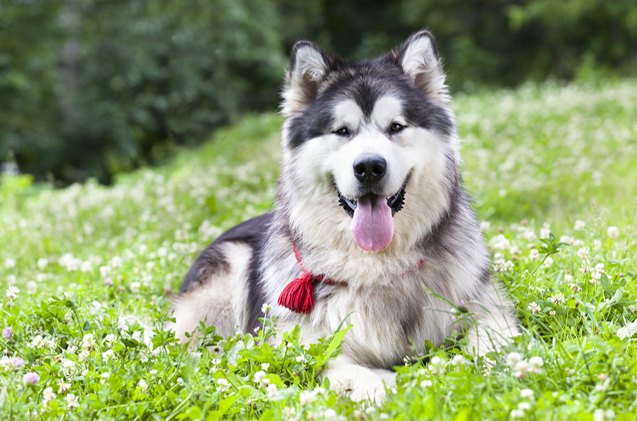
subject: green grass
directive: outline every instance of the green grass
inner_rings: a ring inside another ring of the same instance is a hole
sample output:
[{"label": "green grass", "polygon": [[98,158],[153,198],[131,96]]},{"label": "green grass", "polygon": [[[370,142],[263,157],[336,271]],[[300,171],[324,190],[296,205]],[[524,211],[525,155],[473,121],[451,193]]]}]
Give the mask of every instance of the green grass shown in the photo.
[{"label": "green grass", "polygon": [[[7,328],[0,340],[0,418],[129,419],[139,418],[176,419],[475,419],[636,419],[637,410],[637,281],[635,257],[637,250],[637,81],[629,80],[605,86],[549,85],[459,97],[455,103],[463,144],[464,173],[494,257],[494,269],[514,301],[524,332],[508,349],[475,362],[459,349],[432,349],[425,359],[399,366],[398,389],[381,407],[354,403],[323,386],[314,376],[339,345],[339,335],[307,348],[299,344],[297,332],[291,332],[281,347],[271,347],[266,339],[275,333],[270,320],[257,337],[239,335],[223,340],[210,328],[201,347],[188,350],[162,329],[167,321],[170,299],[198,251],[226,228],[271,208],[278,169],[279,116],[266,115],[247,118],[236,126],[219,132],[209,144],[196,151],[182,151],[168,165],[120,177],[112,188],[89,183],[61,190],[31,185],[28,177],[3,177],[0,187],[0,328]],[[142,325],[154,327],[154,336],[144,336]]]}]

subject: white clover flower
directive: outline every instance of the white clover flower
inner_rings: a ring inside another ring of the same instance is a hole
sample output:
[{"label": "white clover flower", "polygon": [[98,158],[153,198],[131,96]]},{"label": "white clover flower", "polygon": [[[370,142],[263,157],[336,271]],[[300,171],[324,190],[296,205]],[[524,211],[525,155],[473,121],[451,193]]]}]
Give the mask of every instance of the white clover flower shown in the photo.
[{"label": "white clover flower", "polygon": [[581,220],[576,220],[574,226],[574,230],[579,231],[583,230],[586,226],[586,225],[585,221]]},{"label": "white clover flower", "polygon": [[223,378],[220,378],[216,380],[217,390],[222,393],[226,392],[229,389],[230,385],[230,384],[227,379]]},{"label": "white clover flower", "polygon": [[421,380],[420,387],[423,388],[427,388],[433,386],[433,382],[431,380],[427,379],[426,379],[422,381]]},{"label": "white clover flower", "polygon": [[311,403],[315,400],[317,394],[313,391],[302,391],[299,396],[299,400],[301,405],[304,406]]},{"label": "white clover flower", "polygon": [[533,400],[535,396],[533,390],[527,388],[525,389],[520,390],[520,396],[521,398],[526,399]]},{"label": "white clover flower", "polygon": [[511,245],[509,240],[508,240],[504,235],[500,234],[490,240],[490,244],[493,249],[500,250],[505,250],[509,249]]},{"label": "white clover flower", "polygon": [[268,363],[262,363],[261,366],[262,370],[267,372],[270,366],[270,364]]},{"label": "white clover flower", "polygon": [[96,342],[93,334],[88,333],[83,336],[82,343],[82,348],[86,350],[90,350],[95,348],[96,344]]},{"label": "white clover flower", "polygon": [[52,387],[48,387],[44,389],[42,402],[45,407],[46,407],[51,400],[55,399],[57,395],[54,393]]},{"label": "white clover flower", "polygon": [[535,302],[532,302],[528,304],[527,309],[533,314],[539,314],[541,311],[542,310],[540,306]]},{"label": "white clover flower", "polygon": [[579,249],[578,249],[577,253],[578,257],[582,260],[586,260],[588,258],[589,254],[589,249],[584,247]]},{"label": "white clover flower", "polygon": [[8,287],[5,293],[5,296],[11,301],[15,300],[17,298],[20,291],[17,287],[12,285]]},{"label": "white clover flower", "polygon": [[606,410],[602,409],[596,409],[594,412],[593,417],[594,415],[594,421],[604,421],[614,419],[616,416],[613,410],[611,409]]},{"label": "white clover flower", "polygon": [[335,410],[331,408],[327,408],[324,412],[323,415],[324,419],[329,420],[333,420],[337,418],[338,416],[338,415]]},{"label": "white clover flower", "polygon": [[559,241],[566,244],[573,244],[575,240],[574,239],[574,238],[567,235],[564,235],[560,237]]},{"label": "white clover flower", "polygon": [[10,258],[6,258],[4,264],[5,268],[9,270],[10,270],[16,267],[16,263],[15,259]]},{"label": "white clover flower", "polygon": [[272,307],[270,304],[264,303],[261,308],[261,312],[265,315],[269,314],[272,309]]},{"label": "white clover flower", "polygon": [[510,418],[514,419],[519,418],[523,418],[525,415],[524,411],[523,411],[519,409],[513,409],[510,414]]},{"label": "white clover flower", "polygon": [[305,355],[301,354],[295,358],[296,362],[300,363],[304,363],[306,362],[306,358]]},{"label": "white clover flower", "polygon": [[2,356],[4,357],[0,358],[0,369],[2,369],[2,371],[8,371],[14,368],[10,358],[7,356]]},{"label": "white clover flower", "polygon": [[602,245],[602,241],[600,240],[596,239],[594,240],[593,241],[593,246],[594,250],[598,251],[601,250]]},{"label": "white clover flower", "polygon": [[537,240],[537,236],[535,232],[531,229],[525,229],[522,234],[522,236],[526,241],[531,242],[532,242]]},{"label": "white clover flower", "polygon": [[513,368],[513,375],[518,378],[521,378],[526,376],[529,371],[529,364],[526,360],[522,360],[517,362]]},{"label": "white clover flower", "polygon": [[62,380],[61,380],[57,382],[58,388],[58,393],[64,393],[70,390],[71,384],[67,383],[66,383]]},{"label": "white clover flower", "polygon": [[598,263],[600,264],[596,264],[595,269],[594,269],[596,273],[603,273],[605,269],[605,265],[602,263]]},{"label": "white clover flower", "polygon": [[256,383],[260,385],[269,384],[268,378],[267,380],[266,377],[266,372],[264,371],[259,371],[254,374],[253,378],[253,382]]},{"label": "white clover flower", "polygon": [[276,394],[278,390],[276,385],[274,384],[270,384],[267,386],[266,393],[269,399],[272,399]]},{"label": "white clover flower", "polygon": [[137,385],[139,387],[142,392],[146,392],[148,385],[146,381],[142,378],[143,379],[140,379]]},{"label": "white clover flower", "polygon": [[487,231],[490,229],[490,225],[491,226],[489,221],[481,221],[480,224],[480,230],[483,232]]},{"label": "white clover flower", "polygon": [[619,231],[618,227],[614,226],[609,226],[607,229],[607,234],[609,238],[614,239],[618,238],[619,236]]},{"label": "white clover flower", "polygon": [[104,372],[100,374],[100,383],[104,384],[110,377],[110,373],[108,372]]},{"label": "white clover flower", "polygon": [[433,356],[435,357],[432,357],[428,365],[428,367],[432,374],[436,375],[440,375],[444,374],[445,371],[446,361],[438,356]]},{"label": "white clover flower", "polygon": [[534,248],[529,251],[529,258],[532,260],[537,260],[539,257],[539,251],[536,249]]},{"label": "white clover flower", "polygon": [[529,359],[528,366],[529,364],[528,370],[529,372],[537,374],[537,373],[541,373],[544,362],[543,358],[538,356],[534,356]]},{"label": "white clover flower", "polygon": [[34,295],[37,291],[38,284],[34,281],[29,281],[26,286],[27,290],[27,294],[32,295]]},{"label": "white clover flower", "polygon": [[552,303],[556,305],[559,305],[564,304],[565,300],[565,298],[564,294],[560,292],[560,293],[550,297],[549,300]]},{"label": "white clover flower", "polygon": [[113,343],[115,341],[116,337],[114,334],[108,334],[104,339],[105,343],[109,344],[109,345]]},{"label": "white clover flower", "polygon": [[66,397],[67,405],[68,409],[73,409],[79,407],[79,401],[77,397],[72,393],[69,393]]},{"label": "white clover flower", "polygon": [[531,407],[530,403],[526,402],[520,402],[518,405],[518,409],[525,412],[531,409]]},{"label": "white clover flower", "polygon": [[549,224],[544,224],[542,228],[540,230],[540,236],[539,234],[540,239],[547,239],[549,238],[551,233]]},{"label": "white clover flower", "polygon": [[574,279],[572,275],[568,274],[565,274],[564,277],[564,281],[567,283],[572,283]]},{"label": "white clover flower", "polygon": [[47,267],[49,263],[48,259],[44,258],[41,258],[37,260],[37,267],[41,270]]},{"label": "white clover flower", "polygon": [[519,362],[523,360],[522,355],[517,352],[512,352],[506,355],[506,364],[511,368],[515,367],[515,365]]},{"label": "white clover flower", "polygon": [[460,366],[465,365],[468,361],[461,355],[455,355],[453,359],[451,360],[451,364],[455,366]]}]

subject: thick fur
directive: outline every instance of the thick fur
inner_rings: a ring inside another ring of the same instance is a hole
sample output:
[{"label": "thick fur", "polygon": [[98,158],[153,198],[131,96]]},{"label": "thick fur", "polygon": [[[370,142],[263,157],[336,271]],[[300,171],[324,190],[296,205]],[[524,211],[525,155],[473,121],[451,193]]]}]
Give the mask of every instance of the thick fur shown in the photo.
[{"label": "thick fur", "polygon": [[[186,277],[175,305],[176,333],[182,339],[202,321],[216,325],[221,334],[255,330],[263,303],[269,304],[281,330],[300,325],[304,340],[309,342],[330,334],[344,322],[354,325],[345,338],[342,355],[331,362],[325,373],[334,385],[350,391],[353,399],[382,399],[393,378],[390,368],[409,356],[423,352],[426,340],[439,344],[451,335],[466,334],[470,350],[480,355],[496,348],[518,332],[510,304],[490,276],[488,254],[461,178],[459,148],[454,115],[448,105],[450,100],[442,68],[430,32],[420,31],[389,53],[368,61],[352,62],[325,52],[314,44],[303,40],[294,46],[283,96],[282,112],[286,119],[282,132],[283,159],[275,211],[243,223],[222,235],[201,254]],[[380,252],[365,252],[352,237],[352,216],[339,205],[338,194],[352,201],[366,193],[352,170],[354,160],[365,154],[380,156],[387,162],[387,174],[373,189],[374,194],[390,197],[405,187],[405,207],[393,216],[394,232],[390,245]],[[298,314],[276,304],[282,289],[302,272],[293,254],[293,243],[298,248],[305,267],[311,272],[340,282],[315,284],[315,306],[309,314]]]}]

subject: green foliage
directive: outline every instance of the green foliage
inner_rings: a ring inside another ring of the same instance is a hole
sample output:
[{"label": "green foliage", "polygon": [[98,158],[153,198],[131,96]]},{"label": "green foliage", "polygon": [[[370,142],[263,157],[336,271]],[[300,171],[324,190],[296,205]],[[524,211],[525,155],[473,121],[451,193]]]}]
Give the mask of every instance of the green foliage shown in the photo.
[{"label": "green foliage", "polygon": [[548,77],[583,80],[605,80],[617,73],[633,73],[637,63],[637,11],[632,0],[568,0],[557,3],[546,0],[488,0],[474,4],[459,0],[444,1],[422,0],[339,2],[325,0],[295,1],[205,0],[147,0],[125,1],[91,0],[52,0],[0,1],[0,128],[0,162],[16,160],[21,171],[32,174],[40,181],[49,180],[63,185],[93,177],[104,183],[111,182],[114,175],[172,157],[178,145],[199,145],[212,130],[235,120],[243,113],[276,108],[286,65],[285,56],[296,39],[309,38],[348,57],[370,57],[394,47],[414,31],[425,27],[434,31],[454,90],[473,91],[483,86],[515,86],[527,80],[541,81]]},{"label": "green foliage", "polygon": [[[91,182],[58,190],[31,184],[29,177],[4,177],[0,186],[0,328],[12,328],[0,337],[0,419],[286,419],[553,419],[633,419],[637,409],[636,372],[637,228],[637,146],[636,142],[637,81],[629,80],[602,87],[548,85],[458,97],[455,108],[463,140],[464,176],[473,195],[492,254],[494,272],[514,301],[523,333],[508,349],[475,360],[459,347],[428,348],[427,354],[398,368],[398,388],[382,406],[351,402],[344,394],[332,391],[316,377],[325,363],[338,352],[346,327],[313,345],[301,345],[298,331],[276,332],[272,319],[264,318],[264,328],[254,334],[221,338],[212,326],[199,329],[199,344],[178,345],[167,326],[172,295],[198,252],[226,228],[271,208],[277,176],[280,117],[272,114],[247,118],[237,125],[218,131],[214,139],[197,151],[181,151],[167,166],[121,175],[110,189]],[[37,384],[25,384],[24,375],[37,373]]]}]

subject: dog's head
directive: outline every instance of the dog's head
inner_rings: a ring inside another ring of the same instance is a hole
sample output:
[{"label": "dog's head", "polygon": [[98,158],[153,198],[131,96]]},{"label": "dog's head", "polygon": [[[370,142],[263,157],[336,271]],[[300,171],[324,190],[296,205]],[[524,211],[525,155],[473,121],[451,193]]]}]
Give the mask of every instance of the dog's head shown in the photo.
[{"label": "dog's head", "polygon": [[449,99],[444,73],[436,52],[432,35],[426,31],[420,31],[386,54],[371,60],[352,62],[326,52],[313,43],[306,41],[297,42],[293,48],[283,96],[282,112],[286,118],[282,137],[284,154],[281,197],[289,207],[292,227],[327,243],[352,241],[365,251],[379,252],[387,249],[396,237],[407,238],[426,233],[447,204],[447,193],[455,173],[458,159],[453,115],[447,106]]}]

